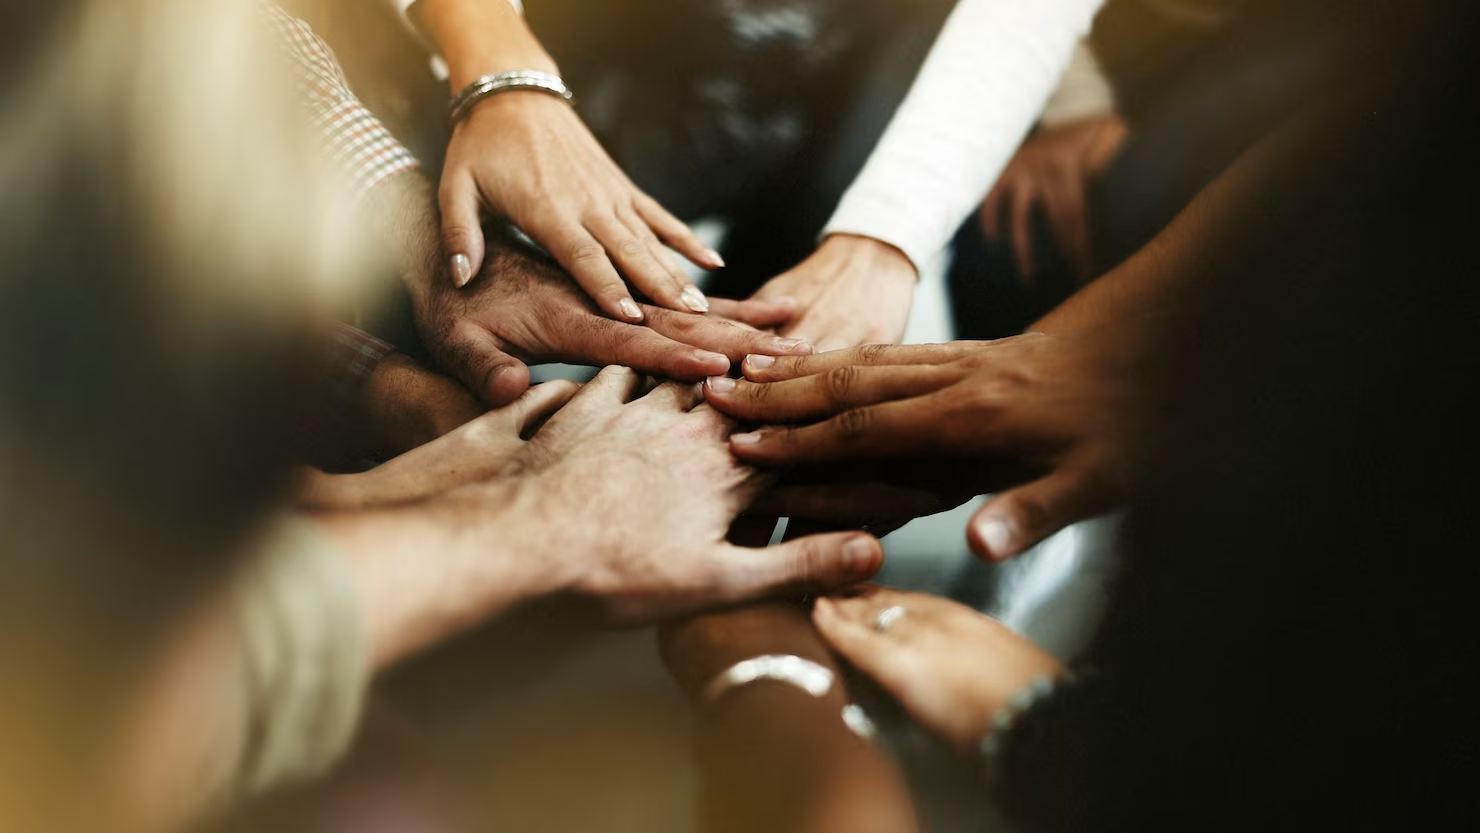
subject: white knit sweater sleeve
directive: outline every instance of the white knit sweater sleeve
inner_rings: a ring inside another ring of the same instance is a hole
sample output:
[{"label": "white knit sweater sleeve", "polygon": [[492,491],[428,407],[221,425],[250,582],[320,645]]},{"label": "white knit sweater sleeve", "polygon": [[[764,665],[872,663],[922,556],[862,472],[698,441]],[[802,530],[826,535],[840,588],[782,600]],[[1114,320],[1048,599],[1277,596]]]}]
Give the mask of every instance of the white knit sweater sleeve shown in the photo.
[{"label": "white knit sweater sleeve", "polygon": [[958,227],[983,200],[1051,97],[1081,38],[1086,35],[1103,0],[960,0],[948,19],[907,96],[857,179],[846,193],[823,233],[861,234],[896,246],[921,268],[947,245]]}]

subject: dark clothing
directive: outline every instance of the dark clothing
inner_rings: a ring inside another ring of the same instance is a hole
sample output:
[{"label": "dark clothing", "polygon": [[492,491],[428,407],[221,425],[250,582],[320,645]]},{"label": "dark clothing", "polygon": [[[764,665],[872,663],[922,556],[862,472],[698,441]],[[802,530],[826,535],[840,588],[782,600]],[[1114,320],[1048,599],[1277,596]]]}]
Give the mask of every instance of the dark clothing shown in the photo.
[{"label": "dark clothing", "polygon": [[1470,475],[1480,464],[1474,433],[1480,422],[1480,401],[1467,389],[1480,375],[1480,356],[1470,334],[1480,308],[1473,251],[1480,116],[1473,96],[1459,95],[1479,76],[1475,59],[1463,55],[1475,34],[1475,11],[1424,10],[1443,22],[1410,41],[1402,14],[1369,68],[1385,89],[1353,100],[1280,161],[1245,222],[1262,231],[1253,247],[1208,252],[1217,268],[1279,290],[1252,294],[1187,348],[1208,354],[1211,423],[1180,471],[1137,508],[1129,525],[1130,563],[1089,661],[1101,672],[1097,682],[1066,693],[1028,718],[1008,740],[999,793],[1028,831],[1473,830],[1477,820],[1474,591],[1479,588]]}]

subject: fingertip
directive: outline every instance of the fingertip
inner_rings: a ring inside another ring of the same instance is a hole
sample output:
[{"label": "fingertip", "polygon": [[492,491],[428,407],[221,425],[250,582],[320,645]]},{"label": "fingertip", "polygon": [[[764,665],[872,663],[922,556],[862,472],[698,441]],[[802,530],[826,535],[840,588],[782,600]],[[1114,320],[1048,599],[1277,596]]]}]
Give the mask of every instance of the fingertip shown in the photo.
[{"label": "fingertip", "polygon": [[842,548],[845,569],[859,580],[870,578],[882,567],[883,555],[881,543],[871,535],[857,535],[846,541]]},{"label": "fingertip", "polygon": [[730,436],[730,444],[737,452],[743,449],[753,449],[757,447],[765,440],[762,432],[748,432]]},{"label": "fingertip", "polygon": [[458,253],[451,256],[449,263],[449,267],[453,280],[454,286],[459,289],[463,288],[472,281],[473,273],[471,260],[466,254]]},{"label": "fingertip", "polygon": [[635,323],[640,323],[645,319],[645,315],[638,304],[634,300],[629,297],[624,297],[617,301],[616,306],[618,318]]},{"label": "fingertip", "polygon": [[752,354],[746,356],[742,362],[742,370],[747,377],[755,381],[762,381],[756,377],[764,375],[776,365],[776,357],[760,354]]},{"label": "fingertip", "polygon": [[517,400],[530,389],[530,372],[523,364],[513,364],[500,367],[490,372],[486,379],[485,388],[488,403],[496,407],[501,407]]},{"label": "fingertip", "polygon": [[723,354],[702,350],[695,350],[691,356],[700,367],[702,375],[706,377],[722,376],[730,371],[731,364],[729,358]]},{"label": "fingertip", "polygon": [[1020,553],[1022,548],[1020,538],[1010,520],[1004,516],[994,513],[982,512],[972,519],[968,527],[968,544],[979,557],[992,562],[1004,561]]},{"label": "fingertip", "polygon": [[701,290],[696,286],[690,284],[684,288],[680,296],[680,301],[690,311],[702,314],[710,312],[710,302]]},{"label": "fingertip", "polygon": [[726,376],[715,376],[707,379],[704,384],[704,390],[707,395],[723,395],[733,392],[737,386],[737,381]]}]

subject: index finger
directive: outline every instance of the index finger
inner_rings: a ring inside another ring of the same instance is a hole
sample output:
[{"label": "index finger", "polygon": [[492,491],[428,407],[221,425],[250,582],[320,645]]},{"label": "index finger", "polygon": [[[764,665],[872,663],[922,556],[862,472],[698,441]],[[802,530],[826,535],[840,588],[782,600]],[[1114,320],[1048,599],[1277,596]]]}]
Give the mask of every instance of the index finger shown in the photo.
[{"label": "index finger", "polygon": [[926,365],[943,364],[962,357],[968,350],[962,342],[944,344],[914,345],[870,345],[797,357],[777,357],[766,355],[752,355],[745,357],[742,367],[746,378],[758,382],[775,382],[823,373],[843,366],[873,366]]},{"label": "index finger", "polygon": [[948,439],[930,427],[932,418],[942,412],[943,404],[936,393],[929,396],[847,410],[824,422],[802,427],[771,427],[731,437],[731,450],[740,460],[757,465],[786,466],[860,459],[876,459],[945,452]]},{"label": "index finger", "polygon": [[913,365],[878,367],[844,365],[823,373],[779,382],[763,383],[717,377],[709,379],[705,387],[706,400],[727,414],[755,422],[775,423],[816,421],[852,408],[924,395],[956,380],[960,375],[946,366],[930,365]]},{"label": "index finger", "polygon": [[558,359],[577,363],[626,366],[645,374],[687,382],[698,382],[708,377],[728,373],[731,362],[726,355],[686,344],[666,337],[646,326],[621,323],[592,315],[588,325],[580,328],[576,339]]}]

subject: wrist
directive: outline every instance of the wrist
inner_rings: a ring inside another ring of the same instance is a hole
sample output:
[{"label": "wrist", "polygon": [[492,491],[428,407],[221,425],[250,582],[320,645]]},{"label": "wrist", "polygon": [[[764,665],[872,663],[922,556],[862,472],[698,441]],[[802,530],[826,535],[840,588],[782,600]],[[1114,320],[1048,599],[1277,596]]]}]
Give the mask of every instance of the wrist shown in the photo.
[{"label": "wrist", "polygon": [[518,482],[493,482],[455,492],[434,503],[377,510],[316,513],[314,519],[343,556],[356,588],[374,669],[381,670],[421,650],[484,623],[516,605],[548,591],[541,569],[543,559],[529,557],[528,547],[541,539],[522,530]]},{"label": "wrist", "polygon": [[522,16],[506,0],[419,0],[411,9],[411,19],[434,43],[448,67],[450,88],[454,95],[482,75],[517,69],[530,69],[559,74],[559,67],[529,29]]},{"label": "wrist", "polygon": [[836,233],[828,236],[819,249],[819,253],[831,259],[841,267],[849,271],[856,271],[893,277],[913,283],[919,279],[919,269],[902,250],[890,244],[872,237],[843,233]]}]

